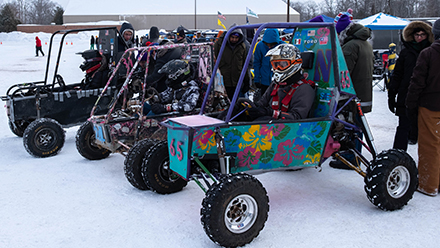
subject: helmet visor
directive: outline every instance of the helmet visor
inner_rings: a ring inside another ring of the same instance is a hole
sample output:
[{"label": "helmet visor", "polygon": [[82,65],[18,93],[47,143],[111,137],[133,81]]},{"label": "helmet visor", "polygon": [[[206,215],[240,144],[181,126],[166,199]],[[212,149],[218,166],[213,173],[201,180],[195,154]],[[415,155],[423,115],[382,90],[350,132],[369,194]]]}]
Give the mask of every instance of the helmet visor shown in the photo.
[{"label": "helmet visor", "polygon": [[277,70],[282,71],[290,67],[291,65],[300,64],[302,63],[302,59],[297,59],[293,61],[286,59],[279,59],[275,60],[271,60],[271,64],[274,70]]}]

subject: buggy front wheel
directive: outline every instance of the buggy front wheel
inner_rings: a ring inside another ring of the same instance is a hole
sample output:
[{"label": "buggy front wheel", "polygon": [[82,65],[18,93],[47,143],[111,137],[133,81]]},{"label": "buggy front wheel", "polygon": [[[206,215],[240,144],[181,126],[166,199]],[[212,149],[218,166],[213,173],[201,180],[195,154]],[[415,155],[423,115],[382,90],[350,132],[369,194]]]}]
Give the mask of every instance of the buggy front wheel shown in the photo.
[{"label": "buggy front wheel", "polygon": [[201,216],[201,221],[205,231],[210,239],[221,246],[232,247],[242,246],[251,242],[259,233],[263,228],[268,216],[269,206],[269,200],[267,196],[267,192],[259,181],[251,175],[239,173],[227,175],[219,178],[219,182],[215,184],[208,190],[202,203]]},{"label": "buggy front wheel", "polygon": [[109,150],[99,147],[95,144],[95,134],[93,128],[93,123],[87,121],[81,125],[77,132],[76,137],[76,147],[79,153],[85,158],[91,160],[98,160],[106,158],[110,155],[111,152]]},{"label": "buggy front wheel", "polygon": [[418,185],[418,172],[414,160],[403,150],[390,149],[379,154],[371,166],[367,168],[367,174],[364,180],[365,182],[365,189],[368,199],[375,205],[381,209],[390,211],[400,209],[411,199]]},{"label": "buggy front wheel", "polygon": [[149,139],[145,139],[138,142],[129,150],[124,162],[124,172],[127,179],[131,185],[138,189],[143,190],[148,190],[149,188],[144,181],[141,170],[142,170],[142,164],[145,157],[149,149],[154,145],[154,141]]},{"label": "buggy front wheel", "polygon": [[65,138],[65,134],[63,129],[59,123],[55,120],[47,118],[42,118],[34,121],[25,129],[23,137],[23,143],[28,153],[36,157],[47,157],[55,155],[60,151],[64,144]]}]

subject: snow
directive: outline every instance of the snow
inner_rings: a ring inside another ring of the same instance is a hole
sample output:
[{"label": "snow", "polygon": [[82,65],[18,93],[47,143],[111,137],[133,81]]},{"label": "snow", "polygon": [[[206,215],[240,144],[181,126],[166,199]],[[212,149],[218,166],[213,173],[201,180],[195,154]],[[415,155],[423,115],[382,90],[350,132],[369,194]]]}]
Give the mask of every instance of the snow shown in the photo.
[{"label": "snow", "polygon": [[[109,158],[98,161],[88,161],[76,152],[75,137],[78,126],[66,129],[66,142],[60,153],[56,156],[42,159],[34,158],[25,151],[21,139],[10,132],[5,111],[0,111],[0,154],[3,161],[0,166],[0,247],[43,247],[47,248],[70,247],[187,247],[200,248],[217,247],[206,235],[200,222],[200,209],[204,194],[193,181],[180,192],[169,195],[161,195],[148,191],[140,191],[131,186],[125,177],[123,168],[124,158],[121,154],[112,154]],[[364,191],[363,178],[354,172],[329,168],[328,161],[323,164],[321,172],[313,168],[287,172],[272,172],[256,176],[267,190],[270,202],[269,216],[264,228],[253,242],[245,247],[295,247],[299,248],[348,247],[417,247],[432,248],[437,247],[440,240],[438,233],[440,197],[432,198],[416,192],[412,200],[401,210],[390,212],[380,210],[369,202]],[[0,33],[0,52],[3,58],[0,62],[1,79],[0,94],[4,96],[9,86],[16,83],[43,80],[48,52],[49,33],[25,34],[16,32],[9,34]],[[366,114],[379,151],[391,148],[397,119],[387,109],[387,94],[375,87],[373,112]],[[68,38],[60,62],[60,73],[66,81],[80,80],[84,73],[78,68],[83,59],[74,53],[89,49],[89,38],[93,33],[80,33],[78,37]],[[34,57],[36,34],[42,39],[45,57]],[[409,146],[409,154],[417,160],[417,146]]]}]

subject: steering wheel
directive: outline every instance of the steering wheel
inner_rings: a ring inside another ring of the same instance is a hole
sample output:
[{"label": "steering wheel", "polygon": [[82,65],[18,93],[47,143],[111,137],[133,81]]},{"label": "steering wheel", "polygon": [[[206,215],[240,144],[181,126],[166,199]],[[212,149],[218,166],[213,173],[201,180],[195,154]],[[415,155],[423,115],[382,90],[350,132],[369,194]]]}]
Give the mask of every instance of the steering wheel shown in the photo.
[{"label": "steering wheel", "polygon": [[56,83],[59,84],[60,88],[60,90],[63,90],[66,86],[64,81],[61,75],[57,74],[56,77]]}]

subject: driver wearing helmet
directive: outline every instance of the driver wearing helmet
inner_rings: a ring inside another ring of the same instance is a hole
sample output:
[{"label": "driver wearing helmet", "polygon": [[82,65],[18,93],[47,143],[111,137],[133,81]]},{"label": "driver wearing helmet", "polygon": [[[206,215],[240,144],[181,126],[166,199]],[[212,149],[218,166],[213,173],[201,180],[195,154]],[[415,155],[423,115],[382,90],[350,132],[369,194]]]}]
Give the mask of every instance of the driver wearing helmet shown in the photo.
[{"label": "driver wearing helmet", "polygon": [[[151,112],[147,115],[158,114],[177,111],[180,112],[189,112],[195,109],[200,95],[198,84],[193,80],[195,71],[186,61],[176,59],[168,62],[157,72],[166,75],[166,83],[167,89],[159,94],[160,103],[151,104]],[[149,104],[144,104],[144,114],[149,112],[148,111]]]},{"label": "driver wearing helmet", "polygon": [[313,104],[315,96],[315,83],[304,78],[301,68],[302,64],[302,60],[300,52],[298,48],[291,44],[281,44],[276,47],[268,51],[266,55],[270,57],[273,73],[272,82],[262,97],[256,103],[256,107],[248,109],[250,115],[256,116],[258,120],[270,120],[285,119],[294,120],[306,118]]}]

